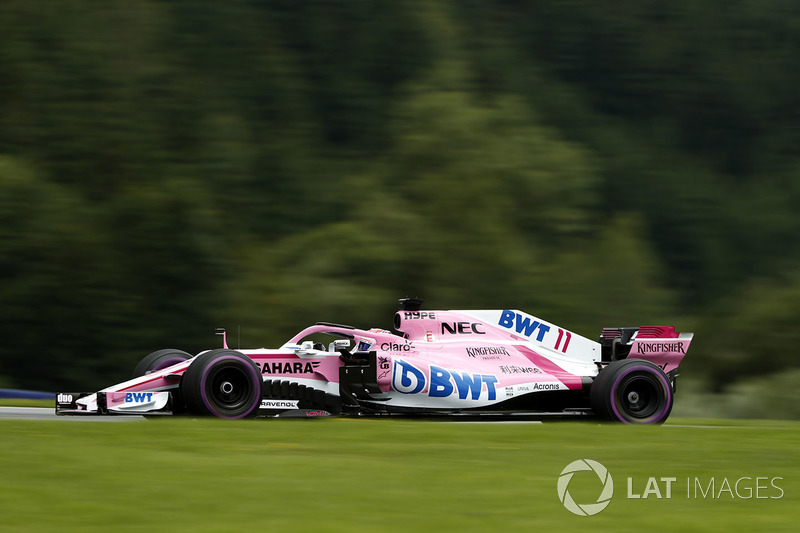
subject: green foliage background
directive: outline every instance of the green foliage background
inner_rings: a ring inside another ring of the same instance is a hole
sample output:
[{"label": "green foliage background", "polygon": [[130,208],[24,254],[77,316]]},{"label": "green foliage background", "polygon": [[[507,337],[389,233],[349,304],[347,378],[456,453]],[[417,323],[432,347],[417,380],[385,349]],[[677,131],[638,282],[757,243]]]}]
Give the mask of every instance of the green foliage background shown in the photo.
[{"label": "green foliage background", "polygon": [[[738,386],[758,399],[773,379],[796,373],[800,295],[798,228],[800,112],[800,6],[778,0],[710,2],[616,1],[613,7],[588,0],[544,1],[155,2],[6,0],[0,6],[0,353],[0,384],[28,388],[89,390],[124,378],[142,355],[168,345],[196,352],[217,342],[209,334],[215,326],[241,327],[243,345],[273,345],[317,319],[388,328],[397,297],[421,295],[431,308],[521,308],[594,338],[602,327],[668,322],[698,335],[684,371],[707,394]],[[768,414],[796,417],[772,398]]]}]

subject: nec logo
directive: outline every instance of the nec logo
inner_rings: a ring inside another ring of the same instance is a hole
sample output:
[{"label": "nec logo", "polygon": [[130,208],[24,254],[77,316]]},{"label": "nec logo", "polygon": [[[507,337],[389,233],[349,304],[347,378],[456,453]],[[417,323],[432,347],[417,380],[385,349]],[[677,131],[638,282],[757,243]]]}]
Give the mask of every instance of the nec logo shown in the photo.
[{"label": "nec logo", "polygon": [[451,324],[444,322],[441,325],[441,334],[480,334],[482,335],[487,333],[479,329],[480,323],[460,322],[456,322]]},{"label": "nec logo", "polygon": [[537,321],[530,316],[517,313],[505,309],[500,316],[499,325],[507,329],[513,329],[518,333],[530,338],[538,328],[538,333],[536,337],[537,341],[542,342],[546,334],[550,329],[550,327]]},{"label": "nec logo", "polygon": [[152,392],[142,393],[132,393],[130,392],[125,394],[125,403],[148,403],[152,401],[153,394]]}]

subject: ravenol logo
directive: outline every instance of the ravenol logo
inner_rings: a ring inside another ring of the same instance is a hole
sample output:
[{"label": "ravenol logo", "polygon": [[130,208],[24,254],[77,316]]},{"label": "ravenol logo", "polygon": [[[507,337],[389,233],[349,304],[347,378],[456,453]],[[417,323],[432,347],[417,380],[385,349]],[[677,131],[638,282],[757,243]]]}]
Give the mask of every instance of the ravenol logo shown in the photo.
[{"label": "ravenol logo", "polygon": [[[613,480],[607,469],[600,463],[590,459],[580,459],[571,463],[564,468],[559,477],[557,487],[559,499],[566,509],[575,514],[581,516],[591,516],[599,513],[607,507],[613,496]],[[574,501],[568,490],[569,485],[575,473],[580,471],[593,471],[598,477],[603,485],[602,491],[595,503],[583,504],[579,504]]]}]

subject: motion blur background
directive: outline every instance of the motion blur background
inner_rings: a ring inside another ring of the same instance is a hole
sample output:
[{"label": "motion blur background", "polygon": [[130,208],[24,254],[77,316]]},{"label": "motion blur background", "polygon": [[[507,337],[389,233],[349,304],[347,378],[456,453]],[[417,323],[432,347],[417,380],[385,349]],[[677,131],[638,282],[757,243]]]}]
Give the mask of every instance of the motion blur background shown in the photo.
[{"label": "motion blur background", "polygon": [[602,327],[668,323],[697,334],[679,383],[678,408],[684,415],[800,417],[800,239],[800,152],[800,4],[783,0],[456,1],[174,1],[4,0],[0,5],[0,386],[53,390],[91,390],[126,378],[142,355],[167,346],[195,352],[218,345],[213,327],[241,328],[241,346],[276,346],[307,324],[320,320],[388,328],[399,297],[422,296],[428,308],[519,308],[597,339]]}]

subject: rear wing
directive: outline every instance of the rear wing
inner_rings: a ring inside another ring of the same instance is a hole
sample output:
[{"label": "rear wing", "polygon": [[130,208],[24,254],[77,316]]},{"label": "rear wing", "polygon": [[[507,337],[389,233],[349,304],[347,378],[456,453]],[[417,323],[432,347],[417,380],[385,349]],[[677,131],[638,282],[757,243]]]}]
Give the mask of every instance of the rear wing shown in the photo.
[{"label": "rear wing", "polygon": [[678,368],[684,357],[693,339],[693,333],[678,333],[673,326],[641,326],[636,327],[604,328],[600,336],[601,352],[601,361],[605,363],[630,358],[647,360],[661,367],[666,374]]}]

